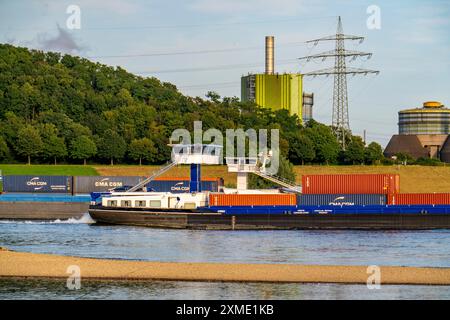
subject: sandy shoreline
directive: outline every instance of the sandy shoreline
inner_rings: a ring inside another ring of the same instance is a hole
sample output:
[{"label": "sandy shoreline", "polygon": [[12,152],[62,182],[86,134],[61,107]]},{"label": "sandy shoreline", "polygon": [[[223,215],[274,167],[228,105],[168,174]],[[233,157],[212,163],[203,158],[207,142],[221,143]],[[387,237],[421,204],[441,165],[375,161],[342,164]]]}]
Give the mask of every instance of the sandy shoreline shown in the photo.
[{"label": "sandy shoreline", "polygon": [[[81,279],[140,280],[204,281],[248,282],[319,283],[341,283],[366,284],[370,275],[367,270],[367,266],[334,266],[312,265],[276,264],[247,264],[215,263],[153,262],[101,259],[84,258],[54,255],[29,253],[0,250],[0,277],[22,278],[67,278],[71,274],[67,272],[69,266],[74,265],[79,266],[81,273]],[[411,284],[434,285],[450,285],[450,268],[436,268],[396,267],[381,266],[381,284]]]}]

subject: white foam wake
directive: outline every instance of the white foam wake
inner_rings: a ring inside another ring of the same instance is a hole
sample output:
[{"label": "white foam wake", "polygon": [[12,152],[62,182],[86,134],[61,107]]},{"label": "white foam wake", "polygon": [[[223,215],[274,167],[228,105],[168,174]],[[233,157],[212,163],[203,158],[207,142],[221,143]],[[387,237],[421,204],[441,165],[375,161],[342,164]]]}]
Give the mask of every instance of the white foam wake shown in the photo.
[{"label": "white foam wake", "polygon": [[39,221],[25,220],[27,221],[19,220],[0,220],[0,224],[91,224],[96,222],[90,217],[89,213],[85,213],[81,218],[71,218],[64,220],[58,219],[51,221]]}]

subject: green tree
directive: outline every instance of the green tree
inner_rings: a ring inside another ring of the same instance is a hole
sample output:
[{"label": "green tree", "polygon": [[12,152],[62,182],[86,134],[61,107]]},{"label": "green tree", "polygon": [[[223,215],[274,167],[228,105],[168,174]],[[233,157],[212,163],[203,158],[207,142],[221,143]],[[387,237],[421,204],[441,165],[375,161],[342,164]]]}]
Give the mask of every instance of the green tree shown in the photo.
[{"label": "green tree", "polygon": [[365,148],[365,147],[364,143],[361,137],[357,136],[352,136],[350,141],[345,151],[343,151],[343,159],[344,163],[356,164],[360,164],[364,162]]},{"label": "green tree", "polygon": [[402,164],[407,165],[409,163],[410,163],[414,162],[414,158],[408,153],[401,152],[396,154],[395,155],[396,159],[402,163]]},{"label": "green tree", "polygon": [[213,102],[215,103],[219,103],[220,102],[220,98],[221,98],[219,94],[217,92],[213,91],[208,91],[205,96]]},{"label": "green tree", "polygon": [[309,139],[310,138],[314,145],[314,149],[316,154],[315,160],[320,163],[325,163],[327,164],[336,162],[338,156],[341,148],[337,140],[330,127],[319,123],[313,120],[309,120],[305,133]]},{"label": "green tree", "polygon": [[142,165],[142,160],[152,161],[154,156],[157,151],[155,147],[153,142],[148,138],[145,137],[141,139],[136,139],[132,141],[129,147],[129,153],[130,157],[134,160],[139,160],[139,165]]},{"label": "green tree", "polygon": [[5,140],[1,135],[0,137],[0,161],[3,160],[7,159],[9,156],[9,149]]},{"label": "green tree", "polygon": [[27,156],[29,166],[31,163],[31,156],[37,156],[43,149],[43,143],[40,135],[37,129],[31,125],[27,125],[19,130],[16,143],[16,150],[19,155]]},{"label": "green tree", "polygon": [[103,134],[99,141],[98,146],[98,155],[102,158],[106,159],[110,159],[111,165],[114,165],[114,160],[121,160],[124,156],[127,148],[125,140],[115,131],[108,128]]},{"label": "green tree", "polygon": [[297,132],[292,140],[290,140],[289,147],[289,159],[295,164],[303,164],[307,162],[313,161],[316,155],[314,149],[314,145],[310,138],[303,134],[299,132]]},{"label": "green tree", "polygon": [[50,159],[54,160],[54,164],[57,165],[57,158],[63,158],[67,156],[67,149],[65,143],[64,138],[58,136],[58,131],[56,127],[52,124],[45,124],[41,125],[40,132],[43,142],[43,149],[41,154],[44,159]]},{"label": "green tree", "polygon": [[88,159],[96,155],[97,151],[97,147],[94,141],[86,135],[82,135],[73,139],[70,145],[70,158],[77,160],[83,160],[85,166]]},{"label": "green tree", "polygon": [[378,163],[382,160],[384,159],[383,151],[381,145],[375,142],[371,142],[365,149],[365,162],[371,164]]}]

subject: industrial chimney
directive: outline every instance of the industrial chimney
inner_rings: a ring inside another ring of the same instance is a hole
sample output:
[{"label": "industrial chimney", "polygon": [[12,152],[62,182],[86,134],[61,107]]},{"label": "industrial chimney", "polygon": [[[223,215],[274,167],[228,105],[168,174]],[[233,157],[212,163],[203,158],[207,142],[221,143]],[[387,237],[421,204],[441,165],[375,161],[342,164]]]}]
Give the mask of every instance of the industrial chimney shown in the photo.
[{"label": "industrial chimney", "polygon": [[265,67],[265,73],[270,75],[274,74],[274,36],[266,36],[265,39],[265,56],[266,60]]}]

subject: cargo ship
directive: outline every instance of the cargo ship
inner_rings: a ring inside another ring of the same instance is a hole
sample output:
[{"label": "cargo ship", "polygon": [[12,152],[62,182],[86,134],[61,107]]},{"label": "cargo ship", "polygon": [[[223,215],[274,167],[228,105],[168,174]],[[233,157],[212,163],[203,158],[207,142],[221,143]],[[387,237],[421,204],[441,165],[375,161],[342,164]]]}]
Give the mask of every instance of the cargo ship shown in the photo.
[{"label": "cargo ship", "polygon": [[[267,154],[262,159],[238,158],[226,158],[229,172],[237,172],[238,190],[229,190],[222,188],[221,192],[201,191],[201,164],[218,164],[218,156],[204,153],[205,146],[190,145],[183,147],[185,151],[181,154],[172,154],[172,162],[135,186],[123,192],[92,193],[89,214],[98,224],[114,224],[164,228],[208,229],[217,230],[324,229],[395,229],[399,230],[418,229],[450,229],[450,194],[435,194],[403,195],[399,193],[399,176],[387,174],[378,175],[310,175],[302,177],[302,187],[264,172],[264,165],[267,161]],[[188,192],[157,192],[147,189],[151,181],[177,164],[190,164],[191,170]],[[277,190],[249,190],[245,188],[247,173],[252,173],[282,186],[284,193]]]}]

